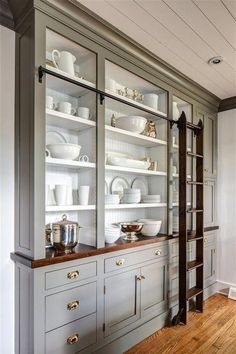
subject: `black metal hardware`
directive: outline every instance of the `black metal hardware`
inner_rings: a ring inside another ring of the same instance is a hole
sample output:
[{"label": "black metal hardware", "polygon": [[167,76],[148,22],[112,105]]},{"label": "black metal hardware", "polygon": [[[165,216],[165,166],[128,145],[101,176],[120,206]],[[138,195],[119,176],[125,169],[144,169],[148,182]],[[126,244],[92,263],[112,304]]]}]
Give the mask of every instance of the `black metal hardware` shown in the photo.
[{"label": "black metal hardware", "polygon": [[109,93],[90,86],[86,84],[79,82],[78,81],[62,75],[58,73],[48,69],[42,66],[38,67],[39,82],[42,83],[42,79],[44,74],[48,74],[68,82],[72,84],[76,85],[100,95],[100,103],[103,104],[104,99],[107,97],[114,100],[122,103],[150,114],[152,115],[170,122],[172,125],[178,123],[178,121],[173,120],[154,112],[147,108],[137,106],[135,103],[129,102],[119,97],[117,97]]}]

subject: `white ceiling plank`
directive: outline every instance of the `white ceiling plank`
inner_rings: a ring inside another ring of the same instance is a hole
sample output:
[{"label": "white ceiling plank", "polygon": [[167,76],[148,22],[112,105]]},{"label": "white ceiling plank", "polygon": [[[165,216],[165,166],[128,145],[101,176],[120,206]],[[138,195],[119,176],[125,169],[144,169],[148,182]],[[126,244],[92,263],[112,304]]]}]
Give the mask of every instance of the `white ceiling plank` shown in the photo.
[{"label": "white ceiling plank", "polygon": [[[215,51],[214,46],[211,47],[200,37],[173,11],[162,1],[144,0],[133,0],[144,9],[180,40],[187,44],[196,55],[203,60],[205,64],[207,63],[210,58],[214,56],[219,55],[219,53]],[[231,66],[224,62],[224,65],[212,67],[218,74],[222,76],[234,85],[235,85],[236,81],[236,71]]]},{"label": "white ceiling plank", "polygon": [[231,14],[234,19],[236,20],[236,1],[234,0],[221,0],[224,5],[228,10]]},{"label": "white ceiling plank", "polygon": [[222,35],[226,41],[227,42],[236,50],[236,22],[225,7],[220,0],[214,0],[214,11],[212,5],[212,0],[193,0],[193,1],[201,10],[204,14],[211,22],[215,27]]},{"label": "white ceiling plank", "polygon": [[[194,53],[190,47],[181,40],[180,40],[172,33],[161,24],[152,16],[145,11],[134,2],[132,1],[121,0],[118,2],[114,0],[107,0],[107,3],[111,4],[114,8],[139,26],[148,34],[156,40],[167,46],[174,54],[183,60],[186,64],[190,64],[196,71],[195,73],[196,77],[200,72],[216,85],[218,84],[222,86],[226,94],[230,94],[230,90],[234,88],[234,84],[228,81],[221,75],[216,72],[214,68],[205,63],[199,56]],[[212,71],[214,71],[214,75],[209,74]],[[131,37],[135,36],[134,32]]]},{"label": "white ceiling plank", "polygon": [[[213,25],[209,21],[200,10],[192,1],[186,0],[175,1],[171,0],[162,0],[174,11],[202,38],[211,46],[214,45],[215,49],[219,54],[225,58],[226,62],[230,64],[234,70],[236,66],[236,53],[229,43],[224,40],[224,39]],[[213,2],[212,2],[214,7],[214,0]]]}]

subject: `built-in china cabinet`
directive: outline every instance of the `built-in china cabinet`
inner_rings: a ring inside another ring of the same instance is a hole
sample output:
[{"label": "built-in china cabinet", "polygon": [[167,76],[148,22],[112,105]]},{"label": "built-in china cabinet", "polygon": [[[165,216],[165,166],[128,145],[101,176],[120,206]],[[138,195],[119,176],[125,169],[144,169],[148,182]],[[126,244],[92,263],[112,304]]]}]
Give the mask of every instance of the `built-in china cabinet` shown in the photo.
[{"label": "built-in china cabinet", "polygon": [[[215,194],[216,186],[216,115],[218,102],[216,98],[150,57],[131,43],[129,50],[124,48],[129,43],[71,3],[61,1],[58,8],[49,1],[37,1],[17,27],[16,48],[16,157],[16,237],[15,252],[12,256],[16,263],[16,352],[21,354],[114,353],[121,353],[156,330],[164,326],[178,309],[178,266],[179,142],[177,121],[182,110],[189,122],[195,123],[201,118],[204,122],[205,154],[205,276],[206,296],[214,291],[215,278],[216,230]],[[64,218],[79,226],[79,243],[71,252],[59,252],[52,246],[55,241],[47,231],[50,225],[60,222]],[[148,219],[158,221],[160,228],[158,236],[138,235],[136,240],[126,240],[128,235],[120,232],[116,242],[108,244],[111,226]],[[189,185],[186,204],[194,208],[195,188]],[[194,180],[194,162],[190,158],[187,163],[187,179]],[[188,150],[195,152],[195,136],[189,131]],[[188,250],[189,260],[194,259],[195,246],[193,241]],[[189,215],[188,228],[194,230],[195,218]],[[189,274],[189,281],[194,287],[194,271]]]}]

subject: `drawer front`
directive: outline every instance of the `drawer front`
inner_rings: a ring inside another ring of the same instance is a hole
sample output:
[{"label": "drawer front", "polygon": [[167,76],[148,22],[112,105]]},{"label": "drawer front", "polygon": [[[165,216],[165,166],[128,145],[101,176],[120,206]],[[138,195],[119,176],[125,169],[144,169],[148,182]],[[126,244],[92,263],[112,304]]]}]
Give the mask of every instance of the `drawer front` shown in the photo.
[{"label": "drawer front", "polygon": [[96,313],[91,315],[83,318],[83,319],[75,321],[69,324],[52,331],[46,333],[46,354],[73,354],[95,343],[96,343]]},{"label": "drawer front", "polygon": [[158,245],[154,248],[152,248],[141,251],[126,254],[122,254],[118,256],[109,258],[108,257],[105,261],[105,272],[109,272],[117,270],[140,263],[150,260],[156,259],[157,260],[162,258],[163,257],[168,255],[168,246],[166,245]]},{"label": "drawer front", "polygon": [[86,284],[75,288],[57,293],[46,297],[46,331],[49,331],[53,329],[92,313],[96,312],[96,282]]},{"label": "drawer front", "polygon": [[97,266],[96,262],[89,262],[91,263],[82,264],[77,266],[65,268],[60,270],[55,271],[47,272],[45,276],[45,286],[46,290],[54,288],[60,286],[68,284],[72,284],[84,279],[98,275],[97,274]]}]

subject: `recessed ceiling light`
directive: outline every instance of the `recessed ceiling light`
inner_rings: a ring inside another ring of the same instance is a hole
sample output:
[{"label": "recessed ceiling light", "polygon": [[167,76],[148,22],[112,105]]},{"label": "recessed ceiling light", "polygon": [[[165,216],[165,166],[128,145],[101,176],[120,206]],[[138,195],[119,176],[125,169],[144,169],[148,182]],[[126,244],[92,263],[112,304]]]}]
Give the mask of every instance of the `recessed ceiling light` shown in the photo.
[{"label": "recessed ceiling light", "polygon": [[215,56],[217,57],[212,57],[212,58],[208,60],[208,64],[211,65],[216,65],[222,63],[224,58],[221,56]]}]

